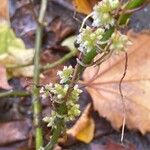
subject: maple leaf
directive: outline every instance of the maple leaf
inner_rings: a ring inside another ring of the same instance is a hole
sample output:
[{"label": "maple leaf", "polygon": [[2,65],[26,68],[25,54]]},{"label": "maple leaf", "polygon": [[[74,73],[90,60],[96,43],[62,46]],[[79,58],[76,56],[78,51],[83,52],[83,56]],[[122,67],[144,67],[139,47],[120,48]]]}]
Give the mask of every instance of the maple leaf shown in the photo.
[{"label": "maple leaf", "polygon": [[[150,75],[149,71],[150,61],[150,32],[146,31],[139,33],[133,33],[131,30],[128,34],[129,37],[134,44],[128,50],[128,62],[127,73],[122,83],[122,91],[124,96],[124,100],[126,108],[126,124],[129,129],[138,129],[141,133],[145,134],[145,133],[150,131],[150,99],[149,101],[150,95]],[[99,115],[104,117],[111,122],[112,126],[116,129],[118,129],[122,126],[124,113],[124,109],[119,90],[119,83],[124,71],[125,63],[125,59],[124,54],[121,55],[113,56],[107,61],[103,63],[100,67],[100,69],[97,74],[95,79],[91,83],[90,81],[93,77],[97,71],[96,67],[90,67],[86,69],[83,75],[84,81],[87,85],[87,89],[91,96],[93,100],[94,109],[98,111]]]},{"label": "maple leaf", "polygon": [[100,0],[74,0],[73,3],[75,6],[77,12],[82,13],[87,15],[88,14],[92,12],[93,8],[93,6]]}]

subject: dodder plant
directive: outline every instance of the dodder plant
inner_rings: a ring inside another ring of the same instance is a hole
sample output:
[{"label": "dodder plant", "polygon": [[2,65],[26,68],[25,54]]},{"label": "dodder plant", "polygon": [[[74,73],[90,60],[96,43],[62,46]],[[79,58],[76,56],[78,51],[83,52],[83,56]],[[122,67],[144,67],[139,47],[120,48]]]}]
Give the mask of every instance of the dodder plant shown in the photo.
[{"label": "dodder plant", "polygon": [[[76,83],[79,77],[79,74],[85,69],[83,68],[92,65],[99,65],[103,62],[107,60],[113,53],[118,54],[121,52],[125,52],[127,46],[131,45],[131,43],[128,39],[128,37],[121,32],[121,29],[125,28],[125,26],[128,21],[129,13],[128,15],[129,10],[140,6],[147,1],[139,0],[132,0],[125,3],[121,1],[117,0],[103,0],[93,7],[93,12],[84,19],[80,29],[79,34],[77,37],[77,42],[80,46],[78,48],[80,52],[79,58],[77,60],[77,64],[75,68],[65,66],[62,71],[58,71],[57,75],[61,78],[59,83],[51,84],[51,83],[47,85],[41,89],[41,93],[43,97],[50,97],[53,103],[53,110],[50,116],[45,117],[43,120],[48,123],[48,127],[52,127],[52,135],[49,143],[43,149],[47,150],[51,150],[57,142],[59,137],[65,130],[65,126],[67,121],[75,120],[73,119],[80,114],[79,106],[77,102],[81,91]],[[85,25],[86,20],[91,17],[93,21],[90,27]],[[99,53],[101,57],[94,61],[94,57],[98,55]],[[124,129],[125,121],[124,123],[123,127]]]}]

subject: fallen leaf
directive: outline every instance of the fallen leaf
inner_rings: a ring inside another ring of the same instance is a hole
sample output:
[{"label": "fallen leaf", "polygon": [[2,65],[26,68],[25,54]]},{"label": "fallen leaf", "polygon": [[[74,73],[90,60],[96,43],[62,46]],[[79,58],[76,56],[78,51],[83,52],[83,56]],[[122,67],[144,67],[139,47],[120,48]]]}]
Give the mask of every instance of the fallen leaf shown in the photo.
[{"label": "fallen leaf", "polygon": [[92,12],[93,8],[93,6],[100,0],[74,0],[73,3],[75,7],[77,12],[82,13],[87,15],[88,14]]},{"label": "fallen leaf", "polygon": [[50,24],[48,28],[48,32],[51,32],[49,33],[53,32],[54,34],[53,40],[54,44],[59,43],[65,39],[67,37],[71,35],[75,32],[75,30],[71,25],[67,24],[65,24],[67,23],[60,18],[62,17],[55,17]]},{"label": "fallen leaf", "polygon": [[[57,82],[58,78],[57,73],[57,71],[62,69],[63,67],[63,65],[61,64],[53,68],[49,69],[43,73],[43,78],[41,78],[40,83],[40,84],[44,84],[44,85],[46,84],[53,83]],[[60,56],[56,54],[55,55],[53,54],[49,51],[44,51],[46,52],[42,53],[41,58],[41,63],[42,65],[46,65],[47,63],[51,63],[50,64],[55,62],[60,59]]]},{"label": "fallen leaf", "polygon": [[12,143],[19,141],[20,141],[28,139],[29,133],[31,129],[31,125],[32,126],[30,121],[28,120],[25,120],[21,121],[16,121],[4,123],[0,123],[0,145],[4,145]]},{"label": "fallen leaf", "polygon": [[125,144],[125,145],[117,143],[113,141],[109,140],[106,144],[106,145],[92,144],[91,145],[91,150],[136,150],[135,146],[132,144]]},{"label": "fallen leaf", "polygon": [[77,121],[73,127],[67,131],[67,134],[85,143],[90,143],[94,136],[95,124],[93,118],[90,116],[91,104],[88,104],[81,116]]},{"label": "fallen leaf", "polygon": [[0,65],[0,88],[10,90],[8,89],[12,89],[12,87],[8,84],[7,77],[6,68],[4,66]]},{"label": "fallen leaf", "polygon": [[17,38],[15,34],[11,28],[6,24],[0,24],[0,64],[1,64],[7,68],[9,68],[9,75],[18,76],[23,76],[32,77],[33,75],[33,69],[30,69],[34,67],[32,66],[21,68],[21,67],[10,69],[10,66],[18,66],[22,65],[31,64],[33,60],[34,55],[34,51],[33,49],[29,49],[27,50],[24,43],[21,39]]},{"label": "fallen leaf", "polygon": [[[126,124],[129,129],[136,129],[140,130],[144,134],[150,131],[150,99],[149,101],[150,93],[150,75],[149,71],[150,61],[150,31],[144,31],[140,33],[134,33],[130,31],[128,34],[130,39],[132,40],[133,44],[128,51],[128,62],[127,73],[123,81],[122,85],[122,89],[124,97],[124,101],[126,106]],[[124,71],[125,63],[125,59],[124,54],[117,56],[113,56],[107,61],[102,64],[97,76],[93,82],[88,83],[92,78],[97,71],[96,67],[90,67],[86,69],[83,75],[84,81],[87,85],[87,89],[91,96],[93,100],[94,109],[97,110],[100,116],[104,117],[111,122],[112,126],[116,129],[118,129],[122,126],[123,120],[124,110],[119,90],[119,83]]]}]

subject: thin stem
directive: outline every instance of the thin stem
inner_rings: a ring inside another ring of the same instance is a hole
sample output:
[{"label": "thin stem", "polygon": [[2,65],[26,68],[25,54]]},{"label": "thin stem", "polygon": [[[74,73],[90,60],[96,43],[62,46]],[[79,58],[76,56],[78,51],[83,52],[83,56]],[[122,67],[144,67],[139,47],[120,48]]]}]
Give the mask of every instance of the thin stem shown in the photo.
[{"label": "thin stem", "polygon": [[126,117],[127,113],[126,109],[126,105],[124,100],[124,96],[122,90],[122,84],[123,80],[125,77],[127,72],[128,62],[128,56],[126,51],[125,54],[125,64],[124,71],[119,83],[119,90],[121,97],[121,99],[123,107],[123,122],[122,129],[121,138],[121,142],[123,142],[125,129],[126,121]]},{"label": "thin stem", "polygon": [[63,123],[64,125],[63,119],[58,119],[59,122],[57,124],[55,129],[53,133],[53,135],[49,143],[45,146],[44,150],[53,150],[54,147],[57,142],[60,135],[63,129]]},{"label": "thin stem", "polygon": [[9,90],[11,91],[0,92],[0,98],[7,97],[22,97],[29,96],[32,94],[30,92],[24,91],[17,91]]},{"label": "thin stem", "polygon": [[79,32],[81,32],[86,22],[93,14],[94,13],[91,13],[85,17],[83,21],[79,30]]},{"label": "thin stem", "polygon": [[42,39],[43,27],[42,25],[44,21],[44,18],[46,10],[47,4],[47,0],[42,0],[41,2],[41,6],[39,16],[39,22],[36,33],[35,51],[34,62],[34,71],[33,84],[34,84],[32,92],[32,96],[33,114],[33,120],[35,128],[35,140],[36,150],[43,146],[43,136],[41,124],[41,105],[39,97],[39,88],[36,86],[39,85],[39,79],[40,69],[39,65],[40,57],[40,52]]},{"label": "thin stem", "polygon": [[29,64],[25,64],[13,65],[7,65],[6,68],[9,69],[13,69],[18,68],[27,67],[33,64],[34,63],[27,63]]},{"label": "thin stem", "polygon": [[72,51],[67,54],[63,57],[55,62],[51,64],[46,64],[46,65],[41,67],[42,70],[47,70],[57,66],[64,63],[71,58],[77,54],[77,50],[75,51],[76,50]]},{"label": "thin stem", "polygon": [[[54,146],[57,144],[58,140],[59,137],[62,132],[63,132],[64,128],[65,125],[64,120],[63,118],[57,117],[55,120],[55,127],[52,132],[52,136],[50,142],[45,146],[44,150],[53,150]],[[67,109],[66,104],[65,102],[63,103],[57,107],[56,108],[57,113],[61,115],[66,114]]]}]

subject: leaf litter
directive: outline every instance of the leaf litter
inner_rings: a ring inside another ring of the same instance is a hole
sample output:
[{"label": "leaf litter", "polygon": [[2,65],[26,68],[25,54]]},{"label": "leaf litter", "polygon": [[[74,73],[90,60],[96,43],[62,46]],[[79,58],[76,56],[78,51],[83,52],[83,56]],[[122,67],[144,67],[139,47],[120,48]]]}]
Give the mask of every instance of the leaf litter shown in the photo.
[{"label": "leaf litter", "polygon": [[[149,106],[150,102],[149,100],[150,94],[150,81],[149,70],[150,60],[149,62],[150,52],[149,50],[150,44],[148,41],[150,40],[150,35],[149,31],[144,31],[140,33],[134,33],[130,31],[128,34],[134,44],[128,50],[128,64],[127,73],[122,83],[122,91],[124,96],[124,100],[126,107],[127,114],[126,115],[126,124],[129,129],[138,129],[141,133],[145,134],[145,133],[150,131],[150,125],[149,127],[150,119],[150,114],[149,116],[150,110]],[[111,122],[112,126],[116,129],[120,129],[122,125],[123,119],[123,107],[119,90],[119,83],[123,73],[124,63],[124,55],[120,56],[114,56],[106,62],[102,64],[100,69],[95,80],[87,84],[87,89],[91,96],[92,96],[94,108],[98,112],[100,116],[104,117]],[[96,72],[96,67],[91,67],[86,69],[83,75],[84,81],[86,84],[94,76],[94,72]]]},{"label": "leaf litter", "polygon": [[[104,150],[114,150],[111,148],[115,147],[116,149],[118,148],[119,150],[120,144],[119,145],[115,143],[109,142],[105,145],[102,145],[103,149]],[[129,92],[130,94],[131,96],[132,94],[132,92],[131,91],[136,89],[137,91],[136,93],[140,92],[135,88],[128,86],[123,82],[122,91],[123,89],[123,95],[125,92],[125,94]],[[85,136],[87,131],[91,131],[91,130],[88,129],[90,128],[86,128],[87,127],[83,128],[83,130],[84,132],[84,128],[86,131],[85,133],[83,132],[79,132],[82,136],[83,133],[84,137],[82,140],[77,136],[78,134],[78,131],[77,133],[75,137],[76,138],[79,140],[86,142],[87,142],[87,137]],[[117,81],[116,80],[115,76],[113,80],[114,81],[116,82],[119,82],[119,80],[122,74],[124,66],[122,64],[122,68],[120,67],[122,70],[117,72],[119,73],[118,74],[120,75],[117,75]],[[63,40],[61,38],[64,38],[66,35],[62,32],[65,36],[59,35],[56,39],[56,41],[60,41]],[[86,12],[81,12],[85,14],[86,14],[90,12],[91,10],[91,5],[90,7],[89,6],[89,3],[86,7],[89,7],[89,8],[87,8],[85,8],[89,10]],[[93,85],[88,87],[89,88],[93,88],[94,85],[94,88],[98,86],[99,85],[94,84]],[[113,85],[113,89],[118,89],[118,83],[117,85]],[[121,128],[120,127],[122,124],[122,120],[120,123],[121,125],[118,125],[117,124],[117,128],[115,127],[117,129]],[[106,91],[107,94],[105,95],[109,95],[109,99],[111,95],[111,93],[110,95],[111,91],[110,93]],[[141,129],[143,134],[144,133],[146,132],[146,129]],[[109,73],[112,74],[109,76],[108,74],[108,78],[106,76],[105,78],[110,79],[111,81],[111,77],[109,77],[113,74]],[[116,99],[120,99],[120,97],[119,92],[116,97],[118,98]],[[95,123],[89,123],[89,127],[92,124],[93,124],[92,126],[95,126]],[[84,11],[83,6],[82,6],[81,10],[79,10],[79,12]],[[111,72],[116,73],[117,71],[119,69],[116,69],[116,71],[112,71],[112,69],[111,68]],[[100,115],[105,117],[109,120],[106,116],[103,115],[98,111]],[[86,4],[89,1],[84,0],[86,1],[84,1],[82,2]],[[106,67],[104,67],[107,71],[107,65],[103,64]],[[122,105],[120,102],[118,103],[121,108],[122,106]],[[92,135],[90,139],[91,142],[91,139],[92,139],[94,135],[92,134]],[[63,29],[58,28],[58,31],[60,31]],[[83,120],[81,119],[80,122],[84,122],[84,118]],[[104,90],[105,88],[105,83],[101,83],[104,85]],[[108,85],[106,89],[108,90],[108,87],[110,87],[110,85]],[[122,112],[122,108],[118,109]],[[48,79],[45,83],[49,82],[49,80]],[[81,124],[80,123],[76,123],[75,127],[76,125],[77,127],[77,124]],[[140,71],[137,74],[137,72],[135,73],[137,76]],[[98,110],[100,108],[94,107]],[[92,119],[89,119],[87,116],[87,120],[90,120]],[[142,39],[139,39],[139,41],[142,41]],[[142,112],[141,109],[138,111]],[[93,134],[93,127],[92,128],[92,132]],[[116,60],[120,58],[115,58]],[[145,61],[145,57],[143,57],[144,59]],[[138,59],[137,62],[138,63],[139,63]],[[112,63],[111,61],[109,65]],[[102,77],[103,80],[104,78],[105,77]],[[107,83],[107,81],[109,81],[110,80],[106,80]],[[138,87],[139,89],[142,87]],[[93,95],[89,92],[91,95],[91,96]],[[110,149],[108,149],[109,147],[110,145]],[[81,126],[79,125],[78,125],[78,127]],[[142,62],[145,63],[145,62],[146,61]],[[100,68],[103,69],[103,67]],[[54,79],[57,80],[57,78]],[[106,81],[104,79],[104,82]],[[144,81],[142,82],[141,80],[142,84]],[[117,105],[113,106],[116,107],[116,106]],[[99,144],[98,144],[99,146],[101,145]],[[79,4],[78,1],[77,3]],[[59,28],[59,23],[58,26]],[[58,40],[60,39],[61,39],[62,40]],[[137,45],[139,44],[138,42]],[[140,63],[139,66],[141,65]],[[125,81],[126,77],[124,80]],[[144,101],[143,98],[142,100]],[[82,119],[83,117],[81,116]],[[80,8],[76,8],[78,9]],[[30,28],[29,26],[28,28]],[[90,4],[90,1],[89,2]],[[22,15],[23,17],[23,14]],[[94,99],[93,100],[94,102]],[[72,129],[73,131],[73,128]],[[88,141],[89,143],[89,140]]]}]

